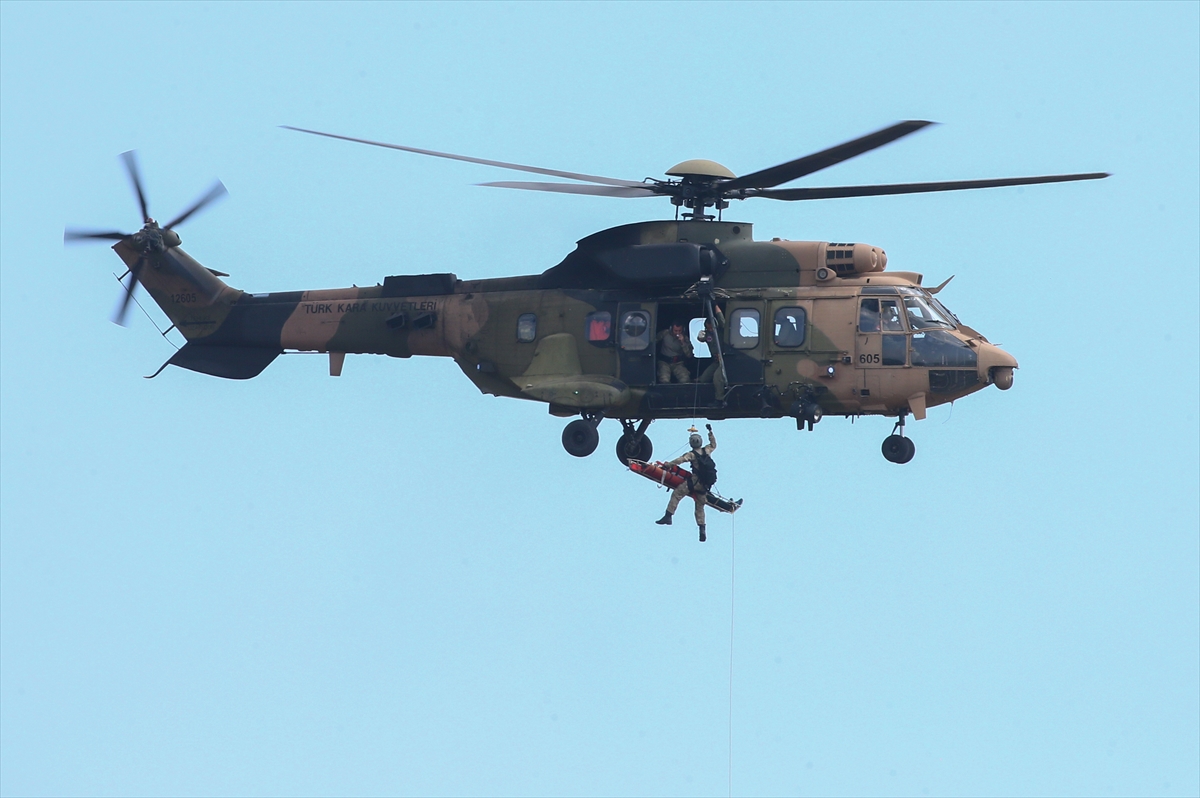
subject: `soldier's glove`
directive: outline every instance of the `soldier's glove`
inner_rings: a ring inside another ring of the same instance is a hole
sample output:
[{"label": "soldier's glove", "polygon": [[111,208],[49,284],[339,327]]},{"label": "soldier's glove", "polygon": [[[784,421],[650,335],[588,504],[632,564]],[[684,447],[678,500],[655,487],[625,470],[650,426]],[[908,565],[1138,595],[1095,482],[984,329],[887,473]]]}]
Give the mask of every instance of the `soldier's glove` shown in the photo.
[{"label": "soldier's glove", "polygon": [[706,424],[705,426],[708,431],[710,432],[712,431],[712,427],[711,424]]}]

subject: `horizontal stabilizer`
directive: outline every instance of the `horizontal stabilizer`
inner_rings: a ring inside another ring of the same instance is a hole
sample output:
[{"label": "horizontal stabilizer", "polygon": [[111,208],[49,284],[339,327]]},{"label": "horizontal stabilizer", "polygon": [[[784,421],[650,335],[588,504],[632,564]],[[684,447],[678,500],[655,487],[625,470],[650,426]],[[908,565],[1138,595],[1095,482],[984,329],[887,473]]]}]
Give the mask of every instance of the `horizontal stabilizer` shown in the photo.
[{"label": "horizontal stabilizer", "polygon": [[247,347],[208,345],[187,343],[170,358],[165,365],[172,365],[209,375],[231,379],[248,379],[257,376],[281,353],[283,349],[263,347]]}]

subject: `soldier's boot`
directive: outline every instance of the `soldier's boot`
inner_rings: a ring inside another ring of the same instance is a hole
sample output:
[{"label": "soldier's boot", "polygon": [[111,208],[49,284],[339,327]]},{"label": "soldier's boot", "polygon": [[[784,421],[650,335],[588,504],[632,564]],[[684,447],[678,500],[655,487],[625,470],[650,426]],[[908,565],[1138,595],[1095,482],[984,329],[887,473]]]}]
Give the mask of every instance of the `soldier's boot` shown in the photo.
[{"label": "soldier's boot", "polygon": [[656,524],[661,525],[672,525],[672,515],[670,512],[666,512],[663,517],[655,522]]},{"label": "soldier's boot", "polygon": [[699,542],[706,542],[706,526],[702,524],[697,526],[699,526]]}]

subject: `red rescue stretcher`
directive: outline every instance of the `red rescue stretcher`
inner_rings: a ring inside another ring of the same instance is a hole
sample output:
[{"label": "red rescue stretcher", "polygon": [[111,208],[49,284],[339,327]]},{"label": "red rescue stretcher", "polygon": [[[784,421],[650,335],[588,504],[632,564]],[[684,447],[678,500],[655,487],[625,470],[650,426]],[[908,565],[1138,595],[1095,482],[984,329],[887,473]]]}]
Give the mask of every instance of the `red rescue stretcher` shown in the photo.
[{"label": "red rescue stretcher", "polygon": [[[691,473],[678,466],[673,466],[660,461],[649,463],[636,460],[630,460],[628,466],[631,471],[667,488],[673,490],[687,480]],[[705,496],[705,504],[721,512],[733,513],[742,506],[743,500],[739,499],[735,501],[724,498],[710,490]],[[693,492],[689,496],[696,496]]]}]

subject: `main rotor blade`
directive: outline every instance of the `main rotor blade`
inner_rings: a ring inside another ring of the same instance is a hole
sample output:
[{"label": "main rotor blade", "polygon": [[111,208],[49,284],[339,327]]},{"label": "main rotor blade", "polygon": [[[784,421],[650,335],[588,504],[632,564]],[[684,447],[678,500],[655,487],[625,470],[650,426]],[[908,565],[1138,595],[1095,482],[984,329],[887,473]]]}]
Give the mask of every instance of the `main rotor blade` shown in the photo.
[{"label": "main rotor blade", "polygon": [[723,190],[773,187],[826,168],[887,144],[935,123],[921,120],[909,120],[816,153],[760,171],[738,177],[718,185]]},{"label": "main rotor blade", "polygon": [[1110,173],[1086,173],[1076,174],[995,179],[879,185],[782,189],[765,189],[748,193],[747,197],[757,196],[788,201],[907,194],[1051,183],[1101,179],[1108,177]]},{"label": "main rotor blade", "polygon": [[173,220],[164,226],[167,229],[171,229],[182,223],[192,215],[213,201],[227,194],[227,190],[222,183],[218,180],[203,197],[198,200],[190,207]]},{"label": "main rotor blade", "polygon": [[362,139],[300,128],[282,124],[281,128],[342,140],[443,158],[503,168],[614,186],[641,186],[640,182],[543,168],[478,158],[417,148],[401,145]]},{"label": "main rotor blade", "polygon": [[650,186],[643,184],[636,186],[619,186],[591,185],[545,182],[522,182],[503,181],[476,184],[483,186],[497,187],[549,192],[632,198],[656,196],[658,193]]},{"label": "main rotor blade", "polygon": [[149,221],[148,205],[141,181],[134,149],[121,154],[136,192],[142,217],[144,223]]},{"label": "main rotor blade", "polygon": [[119,241],[127,238],[129,234],[116,231],[97,231],[97,232],[78,230],[69,228],[64,231],[64,243],[67,243],[98,239]]},{"label": "main rotor blade", "polygon": [[145,258],[140,256],[130,270],[130,281],[120,306],[112,321],[121,326],[126,326],[125,321],[126,314],[129,304],[133,297],[133,292],[138,284],[137,279],[141,269],[144,264]]}]

